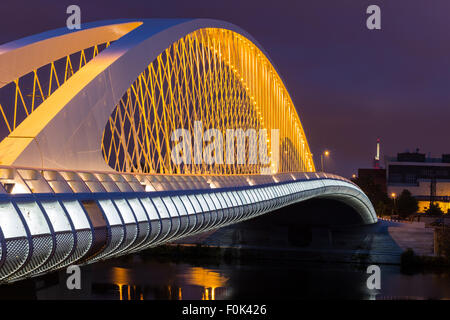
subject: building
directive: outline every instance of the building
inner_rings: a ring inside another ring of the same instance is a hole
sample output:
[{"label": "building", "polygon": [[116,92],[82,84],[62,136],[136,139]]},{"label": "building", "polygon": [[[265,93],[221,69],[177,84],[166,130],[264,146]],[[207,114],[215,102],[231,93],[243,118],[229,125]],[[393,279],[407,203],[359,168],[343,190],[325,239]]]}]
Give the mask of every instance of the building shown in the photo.
[{"label": "building", "polygon": [[380,167],[380,138],[377,138],[376,145],[376,154],[373,161],[373,168],[362,168],[358,169],[358,178],[362,181],[372,181],[375,185],[379,186],[382,192],[387,192],[386,183],[386,170]]},{"label": "building", "polygon": [[430,201],[437,203],[445,214],[450,210],[450,154],[443,154],[441,158],[434,158],[428,157],[417,150],[413,153],[407,152],[398,154],[397,157],[386,157],[387,193],[392,197],[398,197],[405,188],[419,201],[419,212],[425,212],[429,207]]},{"label": "building", "polygon": [[381,191],[386,192],[387,192],[386,185],[386,170],[381,168],[376,169],[368,168],[361,168],[359,169],[358,170],[358,178],[364,181],[365,180],[369,180],[373,182],[376,185],[380,186]]}]

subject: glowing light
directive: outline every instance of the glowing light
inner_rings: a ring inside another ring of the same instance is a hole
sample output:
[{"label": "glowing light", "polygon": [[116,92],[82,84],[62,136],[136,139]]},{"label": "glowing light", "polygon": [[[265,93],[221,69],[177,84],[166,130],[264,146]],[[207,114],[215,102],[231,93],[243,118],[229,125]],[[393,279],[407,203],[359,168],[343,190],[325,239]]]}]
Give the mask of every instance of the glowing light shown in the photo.
[{"label": "glowing light", "polygon": [[14,194],[30,193],[29,192],[27,188],[27,187],[22,184],[18,183],[16,183],[12,189],[11,193]]},{"label": "glowing light", "polygon": [[212,190],[213,189],[214,189],[218,187],[215,183],[214,181],[210,180],[207,181],[207,182]]},{"label": "glowing light", "polygon": [[215,288],[225,287],[228,279],[219,273],[210,269],[199,267],[193,267],[184,275],[185,281],[189,284],[203,287],[205,292],[203,296],[203,300],[215,299]]}]

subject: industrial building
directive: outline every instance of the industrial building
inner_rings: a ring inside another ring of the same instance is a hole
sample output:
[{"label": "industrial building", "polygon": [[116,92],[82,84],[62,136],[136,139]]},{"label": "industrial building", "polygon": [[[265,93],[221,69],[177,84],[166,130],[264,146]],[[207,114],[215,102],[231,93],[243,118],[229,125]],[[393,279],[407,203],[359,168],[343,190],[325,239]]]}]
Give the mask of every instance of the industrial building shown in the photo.
[{"label": "industrial building", "polygon": [[419,201],[419,212],[425,212],[429,207],[431,201],[438,205],[445,214],[450,210],[450,154],[444,154],[439,158],[433,158],[417,151],[412,153],[408,152],[397,154],[397,157],[386,157],[387,193],[392,197],[398,197],[405,188]]}]

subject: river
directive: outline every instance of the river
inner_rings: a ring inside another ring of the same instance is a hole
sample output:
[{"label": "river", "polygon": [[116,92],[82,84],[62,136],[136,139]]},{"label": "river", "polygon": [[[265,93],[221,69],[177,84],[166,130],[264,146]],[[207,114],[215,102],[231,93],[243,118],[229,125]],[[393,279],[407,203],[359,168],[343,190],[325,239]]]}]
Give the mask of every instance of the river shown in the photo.
[{"label": "river", "polygon": [[244,264],[226,264],[212,265],[180,263],[143,259],[138,255],[106,261],[86,266],[81,268],[81,290],[68,290],[65,282],[69,275],[62,271],[49,277],[25,281],[2,287],[0,291],[0,299],[19,297],[26,299],[81,299],[152,300],[185,299],[196,300],[233,299],[450,299],[450,273],[431,272],[427,273],[403,274],[399,266],[381,265],[381,289],[368,290],[366,283],[368,276],[366,267],[357,264],[339,263],[281,261],[263,262]]}]

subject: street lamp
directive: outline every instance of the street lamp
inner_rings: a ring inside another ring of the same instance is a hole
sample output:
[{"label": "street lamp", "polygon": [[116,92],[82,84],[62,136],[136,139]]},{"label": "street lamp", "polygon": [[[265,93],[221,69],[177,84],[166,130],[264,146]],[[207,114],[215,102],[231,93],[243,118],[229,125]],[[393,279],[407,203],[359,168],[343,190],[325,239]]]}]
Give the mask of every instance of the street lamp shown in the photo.
[{"label": "street lamp", "polygon": [[329,157],[330,153],[328,150],[325,150],[321,155],[321,171],[324,172],[324,164],[323,157],[326,156],[324,157]]},{"label": "street lamp", "polygon": [[392,191],[391,196],[394,201],[394,209],[392,209],[396,212],[397,211],[396,208],[396,196],[397,196],[395,192],[393,192]]}]

